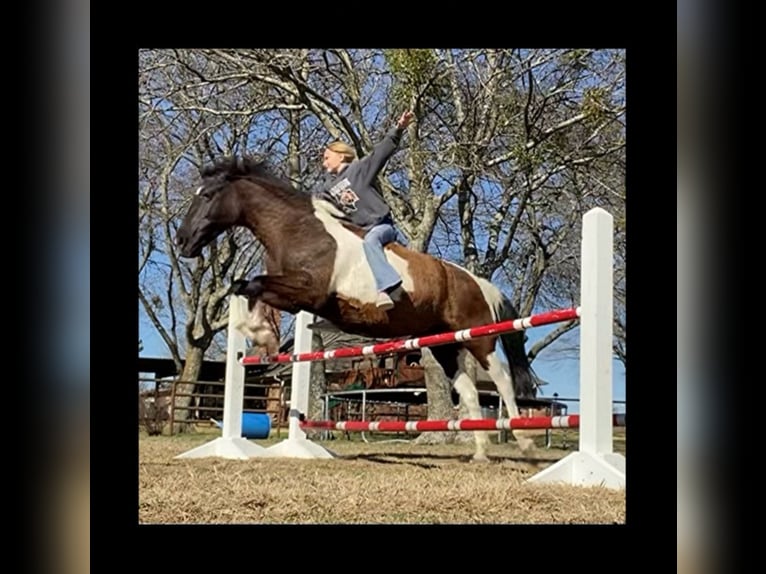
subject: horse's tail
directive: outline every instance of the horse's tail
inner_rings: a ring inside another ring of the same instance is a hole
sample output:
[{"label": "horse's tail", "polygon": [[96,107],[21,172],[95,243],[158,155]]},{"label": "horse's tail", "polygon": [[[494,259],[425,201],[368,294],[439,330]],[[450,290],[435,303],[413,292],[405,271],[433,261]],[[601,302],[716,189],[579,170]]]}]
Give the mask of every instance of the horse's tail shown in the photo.
[{"label": "horse's tail", "polygon": [[[531,367],[525,348],[525,331],[512,331],[500,335],[501,345],[509,363],[516,397],[521,398],[535,398],[538,387],[542,382]],[[501,298],[496,303],[493,311],[496,322],[518,319],[519,314],[507,296],[501,293]]]}]

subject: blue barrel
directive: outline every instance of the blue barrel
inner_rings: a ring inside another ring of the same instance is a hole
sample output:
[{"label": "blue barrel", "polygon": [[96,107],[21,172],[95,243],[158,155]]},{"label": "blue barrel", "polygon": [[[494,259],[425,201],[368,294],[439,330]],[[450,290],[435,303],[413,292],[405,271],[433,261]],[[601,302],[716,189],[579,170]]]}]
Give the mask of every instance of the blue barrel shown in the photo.
[{"label": "blue barrel", "polygon": [[271,430],[271,418],[268,414],[258,413],[243,413],[242,424],[242,436],[246,438],[268,438]]},{"label": "blue barrel", "polygon": [[[242,420],[242,429],[241,436],[247,438],[268,438],[271,430],[271,418],[269,415],[260,413],[243,413]],[[223,427],[222,421],[210,419],[219,429]]]}]

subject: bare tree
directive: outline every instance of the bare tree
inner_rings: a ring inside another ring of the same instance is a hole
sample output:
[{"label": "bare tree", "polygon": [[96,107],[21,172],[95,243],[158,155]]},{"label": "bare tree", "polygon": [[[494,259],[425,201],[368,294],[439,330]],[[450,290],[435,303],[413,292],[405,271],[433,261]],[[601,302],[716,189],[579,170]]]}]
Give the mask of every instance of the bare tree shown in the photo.
[{"label": "bare tree", "polygon": [[[242,233],[229,233],[223,240],[193,262],[185,261],[178,256],[175,246],[175,233],[181,213],[198,183],[198,172],[205,159],[238,147],[248,130],[239,125],[204,112],[206,107],[222,108],[221,102],[212,103],[225,89],[213,89],[195,69],[205,63],[193,53],[184,58],[171,51],[141,53],[139,104],[140,136],[139,163],[139,300],[145,313],[166,345],[176,365],[180,380],[191,382],[197,380],[204,355],[216,335],[222,332],[228,321],[228,300],[232,280],[253,270],[263,251]],[[190,396],[180,396],[176,403],[177,419],[187,419]],[[195,386],[190,383],[179,385],[177,391],[183,395],[190,394]]]}]

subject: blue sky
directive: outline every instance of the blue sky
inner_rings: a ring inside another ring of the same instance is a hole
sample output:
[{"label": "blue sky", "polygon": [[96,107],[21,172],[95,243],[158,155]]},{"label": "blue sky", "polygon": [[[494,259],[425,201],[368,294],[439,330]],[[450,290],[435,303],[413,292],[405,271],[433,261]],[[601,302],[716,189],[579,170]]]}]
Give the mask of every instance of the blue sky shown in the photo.
[{"label": "blue sky", "polygon": [[[550,398],[555,391],[562,398],[579,398],[579,359],[575,358],[572,352],[563,354],[556,352],[557,342],[550,347],[543,351],[533,363],[533,367],[538,376],[549,383],[543,389],[544,396]],[[625,369],[623,363],[614,358],[612,365],[613,388],[612,386],[613,400],[625,400]],[[529,338],[528,347],[554,329],[557,325],[546,325],[527,330]],[[579,404],[566,402],[570,414],[579,413]],[[624,404],[614,405],[616,412],[624,413],[626,409]],[[572,334],[579,343],[579,329]]]},{"label": "blue sky", "polygon": [[[558,341],[542,352],[534,362],[533,367],[538,376],[550,384],[543,387],[543,396],[550,399],[555,391],[562,398],[579,398],[579,361],[571,350],[563,354],[557,350]],[[143,343],[144,349],[140,356],[151,357],[170,357],[167,348],[147,320],[141,320],[140,325],[139,336]],[[612,368],[613,378],[613,400],[625,400],[625,370],[621,361],[614,359]],[[538,340],[554,329],[558,325],[545,325],[526,330],[529,337],[527,344],[527,350]],[[569,414],[579,414],[579,405],[575,402],[566,402]],[[625,412],[625,404],[616,404],[614,412]],[[575,330],[570,336],[579,341],[579,331]]]}]

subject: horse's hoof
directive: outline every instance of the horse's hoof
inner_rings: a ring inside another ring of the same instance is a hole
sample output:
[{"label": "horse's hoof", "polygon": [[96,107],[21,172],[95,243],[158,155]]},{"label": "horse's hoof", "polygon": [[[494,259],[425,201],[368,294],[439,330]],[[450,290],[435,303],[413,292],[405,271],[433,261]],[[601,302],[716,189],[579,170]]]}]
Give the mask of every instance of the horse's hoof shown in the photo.
[{"label": "horse's hoof", "polygon": [[251,280],[242,279],[232,282],[232,289],[234,294],[250,298],[256,298],[260,296],[263,291],[263,287],[259,279],[255,279]]},{"label": "horse's hoof", "polygon": [[231,288],[231,292],[236,295],[246,295],[247,286],[249,285],[250,281],[246,279],[240,279],[233,281]]},{"label": "horse's hoof", "polygon": [[535,447],[535,443],[533,439],[521,437],[517,437],[517,443],[521,451],[525,453],[532,451]]},{"label": "horse's hoof", "polygon": [[489,458],[485,455],[474,455],[471,460],[471,462],[478,463],[490,463]]}]

